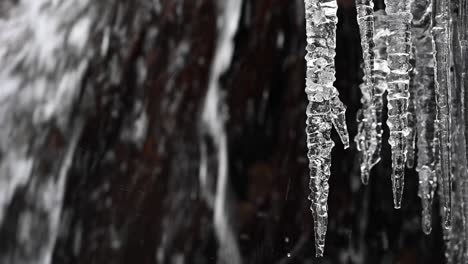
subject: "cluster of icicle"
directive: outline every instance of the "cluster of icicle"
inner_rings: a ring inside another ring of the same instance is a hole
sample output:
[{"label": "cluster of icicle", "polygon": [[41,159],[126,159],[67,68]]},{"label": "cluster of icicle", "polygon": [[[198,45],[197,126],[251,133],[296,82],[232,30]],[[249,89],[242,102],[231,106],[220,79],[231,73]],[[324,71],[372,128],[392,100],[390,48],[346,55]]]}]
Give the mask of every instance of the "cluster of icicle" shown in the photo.
[{"label": "cluster of icicle", "polygon": [[[364,61],[363,65],[364,77],[361,87],[363,107],[358,114],[359,126],[355,141],[361,154],[361,177],[364,184],[368,183],[371,169],[380,161],[383,112],[383,96],[386,92],[388,114],[389,142],[392,152],[392,183],[395,208],[400,208],[404,186],[405,167],[411,168],[415,166],[419,176],[419,194],[422,205],[422,229],[427,234],[431,233],[432,204],[436,191],[439,197],[444,229],[444,238],[447,243],[447,260],[456,261],[468,261],[468,182],[467,155],[468,145],[465,138],[468,133],[468,113],[465,109],[467,81],[468,43],[468,4],[466,0],[385,0],[386,9],[374,11],[373,0],[356,0],[356,6]],[[330,131],[333,123],[346,147],[348,143],[344,113],[345,109],[333,85],[334,77],[335,34],[337,5],[335,0],[305,0],[307,41],[307,68],[306,91],[309,101],[307,109],[307,141],[310,172],[311,206],[315,224],[316,256],[323,256],[327,217],[328,179],[330,175],[330,152],[334,144],[330,137]]]}]

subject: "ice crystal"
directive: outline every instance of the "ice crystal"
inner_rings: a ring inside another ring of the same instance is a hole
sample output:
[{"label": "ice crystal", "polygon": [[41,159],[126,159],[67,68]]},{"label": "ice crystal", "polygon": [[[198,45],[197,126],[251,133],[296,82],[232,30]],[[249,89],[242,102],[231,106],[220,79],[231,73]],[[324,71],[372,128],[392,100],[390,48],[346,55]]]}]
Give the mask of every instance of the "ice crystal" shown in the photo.
[{"label": "ice crystal", "polygon": [[335,77],[335,69],[334,62],[336,41],[337,3],[333,0],[305,0],[307,47],[307,53],[306,92],[308,99],[306,128],[309,165],[310,171],[310,185],[311,193],[309,197],[312,204],[311,209],[314,220],[316,255],[323,256],[328,217],[328,209],[327,202],[329,190],[328,180],[330,176],[331,153],[334,143],[329,136],[333,125],[336,129],[345,147],[349,147],[349,142],[345,116],[345,107],[338,97],[338,93],[333,84]]}]

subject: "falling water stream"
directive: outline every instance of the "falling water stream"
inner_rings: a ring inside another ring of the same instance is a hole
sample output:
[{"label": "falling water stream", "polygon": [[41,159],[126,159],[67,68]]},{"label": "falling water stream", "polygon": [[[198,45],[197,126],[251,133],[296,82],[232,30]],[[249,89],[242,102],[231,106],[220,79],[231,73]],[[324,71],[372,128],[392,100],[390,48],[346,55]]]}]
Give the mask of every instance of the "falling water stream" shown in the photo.
[{"label": "falling water stream", "polygon": [[[212,196],[214,201],[207,200],[208,204],[211,204],[213,208],[213,221],[220,246],[220,252],[218,258],[218,263],[226,263],[238,264],[242,263],[241,257],[235,236],[232,227],[232,222],[228,198],[228,146],[225,128],[226,113],[225,105],[222,100],[220,85],[220,77],[230,66],[233,55],[233,39],[237,31],[241,12],[242,1],[237,0],[219,1],[218,6],[220,14],[217,21],[218,37],[213,61],[208,84],[208,89],[202,114],[202,126],[206,126],[206,132],[214,143],[217,159],[217,171],[211,172],[201,171],[200,176],[201,187],[209,194],[206,177],[215,177],[216,181],[216,188]],[[206,146],[203,146],[200,168],[207,168]]]}]

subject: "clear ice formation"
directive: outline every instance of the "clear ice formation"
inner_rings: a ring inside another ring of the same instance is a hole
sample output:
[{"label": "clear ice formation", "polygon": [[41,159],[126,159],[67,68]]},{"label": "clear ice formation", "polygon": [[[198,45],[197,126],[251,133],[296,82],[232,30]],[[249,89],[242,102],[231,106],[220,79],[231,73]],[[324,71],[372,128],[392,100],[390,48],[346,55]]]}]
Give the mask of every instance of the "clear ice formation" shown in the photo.
[{"label": "clear ice formation", "polygon": [[310,173],[310,185],[311,193],[309,197],[314,221],[316,256],[323,256],[328,217],[328,209],[327,202],[329,190],[328,180],[330,176],[331,153],[334,143],[330,137],[332,126],[336,129],[346,149],[349,145],[349,140],[345,117],[345,107],[338,97],[338,92],[333,85],[335,78],[335,69],[334,62],[336,41],[337,3],[333,0],[305,0],[305,8],[307,43],[307,52],[306,59],[307,63],[306,84],[306,92],[308,99],[306,127],[308,154]]},{"label": "clear ice formation", "polygon": [[387,96],[388,117],[387,122],[390,133],[389,143],[392,151],[392,179],[394,202],[394,208],[400,208],[402,197],[404,184],[405,166],[407,158],[407,138],[409,134],[408,125],[408,109],[410,73],[411,67],[410,63],[411,41],[410,27],[412,18],[410,7],[412,1],[402,0],[385,0],[386,8],[388,28],[389,32],[387,53],[390,72],[387,78],[388,85]]},{"label": "clear ice formation", "polygon": [[415,55],[416,51],[413,45],[410,54],[410,62],[411,66],[410,77],[409,89],[408,108],[407,117],[408,123],[407,134],[408,132],[407,141],[407,155],[406,166],[409,168],[413,168],[415,163],[416,137],[416,115],[415,111],[416,89],[416,85],[414,76],[415,72],[414,68],[415,66]]},{"label": "clear ice formation", "polygon": [[451,66],[450,51],[449,22],[449,6],[450,4],[448,0],[432,0],[433,16],[432,26],[433,46],[435,65],[435,89],[437,108],[437,136],[439,139],[440,149],[441,179],[442,199],[444,215],[443,215],[445,227],[449,227],[451,223],[451,177],[450,168],[451,164],[450,127],[450,95],[451,83],[450,70]]},{"label": "clear ice formation", "polygon": [[[465,138],[464,154],[465,162],[468,161],[467,155],[468,151],[467,137],[468,133],[468,113],[465,108],[468,97],[468,21],[468,1],[464,0],[459,0],[459,4],[458,8],[459,12],[458,41],[459,41],[461,62],[460,69],[460,83],[459,81],[460,90],[463,91],[461,98],[462,98],[462,115],[463,121],[462,134],[464,134]],[[460,188],[462,203],[463,235],[463,240],[465,243],[464,250],[464,254],[465,261],[468,260],[468,188],[468,170],[465,166],[464,176],[460,182],[461,188]]]},{"label": "clear ice formation", "polygon": [[383,132],[382,128],[383,112],[383,94],[388,90],[387,77],[390,71],[387,60],[387,40],[389,33],[386,20],[386,15],[384,10],[379,10],[374,13],[374,60],[373,77],[374,83],[372,99],[372,105],[375,110],[375,114],[376,122],[373,127],[375,127],[375,140],[373,143],[375,147],[372,158],[373,166],[380,161],[380,155],[382,136]]},{"label": "clear ice formation", "polygon": [[435,133],[434,128],[434,122],[436,118],[435,92],[434,89],[434,65],[432,43],[432,37],[430,33],[431,27],[431,16],[432,12],[430,0],[423,0],[419,1],[415,1],[412,6],[413,21],[412,32],[413,45],[418,48],[414,51],[415,59],[414,82],[415,94],[415,112],[417,136],[418,160],[416,169],[419,174],[419,189],[418,194],[421,199],[422,207],[422,230],[428,235],[432,229],[431,219],[432,215],[432,203],[437,185],[437,179],[435,167],[435,155],[433,145]]},{"label": "clear ice formation", "polygon": [[370,170],[380,159],[378,152],[380,152],[378,134],[376,115],[376,106],[373,99],[374,93],[374,44],[374,22],[373,11],[374,7],[373,0],[358,0],[356,3],[358,24],[360,29],[361,43],[364,60],[364,77],[363,82],[360,87],[362,95],[361,101],[363,106],[358,115],[358,120],[360,123],[358,129],[358,133],[355,138],[358,150],[362,152],[361,161],[361,179],[364,184],[368,184]]},{"label": "clear ice formation", "polygon": [[[358,133],[355,138],[357,148],[361,153],[361,177],[364,184],[368,184],[370,169],[379,162],[382,136],[383,94],[387,92],[389,140],[392,152],[392,183],[395,208],[400,208],[403,194],[405,167],[415,168],[419,175],[419,195],[422,206],[421,226],[424,233],[429,234],[433,227],[431,222],[433,202],[437,194],[441,205],[439,211],[443,218],[444,238],[447,244],[446,256],[449,263],[468,263],[468,146],[467,142],[468,128],[468,112],[465,107],[468,96],[468,0],[385,0],[386,9],[374,12],[372,0],[357,0],[356,5],[364,61],[363,65],[364,77],[361,86],[363,108],[358,113]],[[316,255],[322,256],[327,225],[327,199],[329,190],[327,181],[330,176],[330,152],[335,143],[329,138],[333,123],[344,144],[348,145],[344,115],[345,109],[333,84],[335,72],[333,62],[335,53],[336,1],[316,0],[305,0],[307,27],[307,84],[306,91],[309,101],[307,109],[307,141],[310,172],[311,206],[315,222],[316,240]]]}]

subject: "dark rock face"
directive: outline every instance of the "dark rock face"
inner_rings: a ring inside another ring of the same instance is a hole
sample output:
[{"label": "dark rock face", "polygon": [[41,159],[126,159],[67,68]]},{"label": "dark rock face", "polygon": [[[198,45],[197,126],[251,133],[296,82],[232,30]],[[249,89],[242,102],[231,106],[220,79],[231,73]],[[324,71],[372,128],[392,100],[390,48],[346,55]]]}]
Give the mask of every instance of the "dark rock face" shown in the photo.
[{"label": "dark rock face", "polygon": [[[209,171],[215,171],[218,165],[215,146],[204,133],[200,118],[207,90],[211,65],[216,48],[218,9],[215,0],[109,1],[103,4],[103,23],[109,26],[96,29],[90,41],[93,47],[98,50],[105,38],[109,37],[109,51],[102,56],[94,56],[86,72],[77,106],[77,113],[69,118],[83,120],[84,125],[67,179],[60,221],[60,231],[53,253],[52,263],[114,263],[219,263],[219,242],[213,221],[213,206],[203,194],[200,179],[201,142],[206,141]],[[385,142],[380,164],[373,169],[369,186],[362,186],[359,177],[359,159],[355,146],[345,151],[335,132],[329,203],[329,227],[324,259],[315,259],[312,216],[310,210],[305,137],[305,36],[303,0],[244,0],[239,28],[234,39],[234,55],[228,71],[220,79],[222,111],[227,111],[225,126],[228,146],[228,189],[226,213],[237,241],[243,263],[442,263],[444,251],[439,218],[434,220],[434,229],[429,237],[420,230],[420,201],[417,195],[417,174],[412,170],[407,171],[403,204],[399,212],[393,209],[390,177],[391,169],[389,147]],[[360,66],[362,58],[354,4],[347,0],[339,2],[336,63],[337,77],[336,86],[340,92],[340,98],[348,108],[347,119],[351,139],[357,134],[356,113],[360,106],[359,84],[363,75]],[[216,174],[209,174],[207,189],[216,196]],[[0,248],[5,253],[13,244],[5,240]],[[15,236],[2,227],[0,236]],[[49,143],[43,149],[53,148],[55,144]],[[384,143],[388,137],[388,128],[384,135]]]}]

